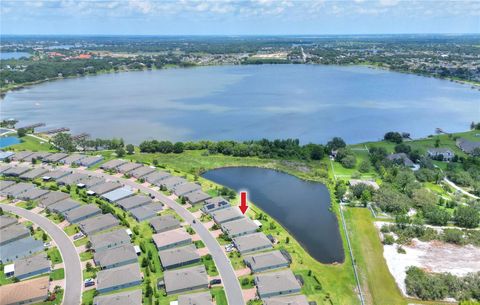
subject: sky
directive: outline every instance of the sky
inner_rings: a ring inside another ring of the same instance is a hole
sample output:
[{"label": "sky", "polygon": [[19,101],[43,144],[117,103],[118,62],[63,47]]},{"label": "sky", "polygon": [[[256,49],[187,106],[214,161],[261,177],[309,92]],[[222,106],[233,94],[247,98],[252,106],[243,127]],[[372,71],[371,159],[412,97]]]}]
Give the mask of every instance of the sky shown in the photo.
[{"label": "sky", "polygon": [[203,1],[181,0],[0,0],[0,34],[82,35],[263,35],[370,34],[435,33],[480,33],[480,1],[394,0],[348,0],[340,1],[318,0],[217,0]]}]

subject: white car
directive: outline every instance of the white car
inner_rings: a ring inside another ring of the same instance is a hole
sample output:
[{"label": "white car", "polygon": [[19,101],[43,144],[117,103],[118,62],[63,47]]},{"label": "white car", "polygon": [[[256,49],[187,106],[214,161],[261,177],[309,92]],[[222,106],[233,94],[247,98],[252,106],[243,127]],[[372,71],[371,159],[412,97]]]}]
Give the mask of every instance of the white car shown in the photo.
[{"label": "white car", "polygon": [[52,245],[51,244],[50,242],[46,242],[45,244],[44,242],[44,247],[47,248],[48,248]]}]

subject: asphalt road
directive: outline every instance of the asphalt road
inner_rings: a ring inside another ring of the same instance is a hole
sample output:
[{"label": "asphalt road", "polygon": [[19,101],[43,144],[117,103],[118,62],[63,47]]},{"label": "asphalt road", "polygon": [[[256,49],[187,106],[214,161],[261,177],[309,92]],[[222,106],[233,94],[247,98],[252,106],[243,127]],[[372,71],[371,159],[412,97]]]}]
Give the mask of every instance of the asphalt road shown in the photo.
[{"label": "asphalt road", "polygon": [[62,256],[64,262],[65,276],[65,287],[64,298],[62,304],[68,305],[81,304],[82,284],[82,266],[74,245],[64,231],[48,219],[42,216],[27,210],[15,206],[4,204],[0,204],[0,207],[4,210],[18,215],[36,224],[48,233],[48,234],[55,242]]},{"label": "asphalt road", "polygon": [[72,169],[73,171],[100,176],[109,180],[118,180],[124,184],[136,189],[139,189],[143,192],[152,194],[157,199],[171,208],[181,216],[185,221],[189,223],[199,236],[209,250],[215,263],[221,277],[224,288],[229,305],[245,305],[245,303],[240,285],[230,261],[218,242],[208,229],[199,221],[193,222],[195,218],[191,212],[173,200],[172,200],[160,192],[127,179],[115,177],[109,174],[101,173],[78,169]]}]

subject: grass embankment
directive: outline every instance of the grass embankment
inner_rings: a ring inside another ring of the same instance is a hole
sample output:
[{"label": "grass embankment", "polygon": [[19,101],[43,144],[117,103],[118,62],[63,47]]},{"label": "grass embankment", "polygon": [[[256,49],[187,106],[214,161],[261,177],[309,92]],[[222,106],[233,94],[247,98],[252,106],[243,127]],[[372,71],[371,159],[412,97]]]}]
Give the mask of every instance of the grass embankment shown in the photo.
[{"label": "grass embankment", "polygon": [[21,150],[40,151],[54,151],[54,149],[52,149],[52,145],[48,143],[48,140],[42,141],[30,135],[27,135],[21,138],[20,137],[21,143],[13,145],[8,147],[9,150],[13,150],[17,151]]}]

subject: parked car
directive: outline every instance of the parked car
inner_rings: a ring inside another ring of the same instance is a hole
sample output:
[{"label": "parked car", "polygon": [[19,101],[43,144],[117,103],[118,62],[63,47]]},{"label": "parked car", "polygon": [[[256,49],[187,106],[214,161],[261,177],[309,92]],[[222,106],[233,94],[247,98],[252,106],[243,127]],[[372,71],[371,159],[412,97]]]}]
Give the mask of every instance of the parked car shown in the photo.
[{"label": "parked car", "polygon": [[95,285],[95,281],[93,279],[89,278],[88,280],[87,278],[84,282],[84,287],[88,287],[93,286]]},{"label": "parked car", "polygon": [[213,279],[210,281],[210,285],[214,285],[221,284],[221,279]]},{"label": "parked car", "polygon": [[52,245],[51,244],[50,242],[46,242],[45,244],[44,242],[44,247],[47,248],[48,248]]},{"label": "parked car", "polygon": [[76,234],[72,237],[74,238],[72,239],[77,240],[84,237],[85,235],[81,232]]}]

